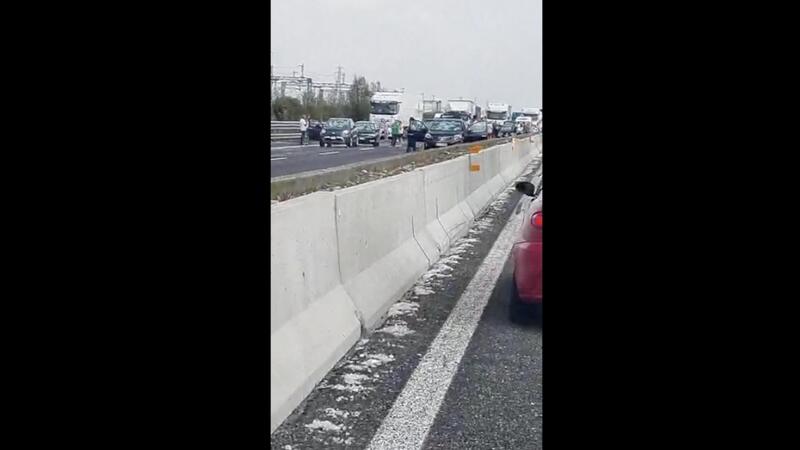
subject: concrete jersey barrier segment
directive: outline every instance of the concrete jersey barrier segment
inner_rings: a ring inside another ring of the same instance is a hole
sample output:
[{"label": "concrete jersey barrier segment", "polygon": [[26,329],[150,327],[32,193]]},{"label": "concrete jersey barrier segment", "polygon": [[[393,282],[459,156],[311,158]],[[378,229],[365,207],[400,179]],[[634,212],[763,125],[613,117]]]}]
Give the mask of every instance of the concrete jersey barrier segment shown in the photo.
[{"label": "concrete jersey barrier segment", "polygon": [[359,312],[365,329],[372,329],[391,304],[391,299],[399,298],[427,269],[432,262],[419,241],[425,227],[425,212],[422,173],[416,171],[342,190],[336,193],[336,222],[339,246],[340,271],[343,284]]},{"label": "concrete jersey barrier segment", "polygon": [[334,213],[335,199],[333,193],[321,192],[271,207],[270,222],[270,275],[271,349],[270,372],[271,408],[270,427],[271,433],[311,391],[316,384],[359,339],[361,330],[352,301],[341,284],[338,267],[337,240]]},{"label": "concrete jersey barrier segment", "polygon": [[444,249],[449,248],[452,242],[466,234],[474,218],[468,206],[465,202],[469,187],[469,157],[461,157],[453,160],[417,169],[423,174],[425,198],[426,218],[426,227],[438,245]]},{"label": "concrete jersey barrier segment", "polygon": [[[271,432],[280,424],[347,351],[356,343],[362,332],[376,327],[392,304],[401,297],[456,239],[466,234],[473,221],[522,171],[539,152],[536,140],[524,138],[409,172],[333,192],[318,192],[279,203],[271,207]],[[470,171],[472,165],[479,165],[481,169]]]}]

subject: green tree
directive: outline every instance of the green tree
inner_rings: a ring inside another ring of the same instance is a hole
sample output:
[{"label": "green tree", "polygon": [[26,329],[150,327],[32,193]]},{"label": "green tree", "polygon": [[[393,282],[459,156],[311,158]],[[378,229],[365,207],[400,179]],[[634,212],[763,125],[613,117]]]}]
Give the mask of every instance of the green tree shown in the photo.
[{"label": "green tree", "polygon": [[370,99],[372,95],[372,92],[369,85],[363,76],[354,76],[353,82],[348,93],[347,111],[352,119],[357,121],[362,120],[368,120],[370,112]]},{"label": "green tree", "polygon": [[283,121],[298,120],[303,112],[303,107],[300,100],[291,97],[285,96],[276,99],[273,104],[273,110],[276,120]]},{"label": "green tree", "polygon": [[295,98],[281,95],[277,86],[272,91],[270,112],[271,120],[298,120],[300,116],[306,114],[315,119],[324,121],[332,117],[349,117],[355,120],[368,120],[370,109],[369,101],[376,88],[380,89],[380,83],[370,83],[362,76],[355,76],[349,92],[340,98],[335,91],[328,91],[326,95],[320,88],[315,95],[312,91],[304,93],[299,100]]}]

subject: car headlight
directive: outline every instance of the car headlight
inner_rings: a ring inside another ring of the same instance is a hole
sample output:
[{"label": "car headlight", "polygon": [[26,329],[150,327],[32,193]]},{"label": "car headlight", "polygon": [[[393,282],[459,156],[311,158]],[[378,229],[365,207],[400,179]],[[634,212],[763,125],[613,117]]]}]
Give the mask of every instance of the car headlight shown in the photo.
[{"label": "car headlight", "polygon": [[326,134],[326,130],[324,129],[323,128],[320,132],[321,136],[322,135]]},{"label": "car headlight", "polygon": [[425,138],[428,139],[432,139],[432,135],[430,133],[426,133]]},{"label": "car headlight", "polygon": [[343,136],[345,136],[349,135],[350,131],[349,133],[349,130],[344,130],[342,133]]},{"label": "car headlight", "polygon": [[457,134],[453,136],[453,140],[459,140],[463,139],[463,136],[461,134]]}]

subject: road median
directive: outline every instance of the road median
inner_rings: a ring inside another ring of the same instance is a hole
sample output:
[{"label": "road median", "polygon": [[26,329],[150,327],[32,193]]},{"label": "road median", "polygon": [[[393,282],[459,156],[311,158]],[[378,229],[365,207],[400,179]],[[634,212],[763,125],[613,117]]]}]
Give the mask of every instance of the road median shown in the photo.
[{"label": "road median", "polygon": [[468,154],[476,154],[485,149],[505,144],[517,140],[528,140],[531,135],[521,135],[515,138],[501,138],[461,144],[440,148],[424,150],[336,167],[270,178],[270,197],[273,202],[286,200],[318,191],[333,191],[396,175],[434,164],[450,160]]}]

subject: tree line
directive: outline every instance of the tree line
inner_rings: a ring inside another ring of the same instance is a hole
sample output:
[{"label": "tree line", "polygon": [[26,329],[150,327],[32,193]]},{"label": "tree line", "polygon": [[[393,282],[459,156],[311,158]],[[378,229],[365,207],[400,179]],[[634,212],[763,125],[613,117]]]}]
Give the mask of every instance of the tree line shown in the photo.
[{"label": "tree line", "polygon": [[281,96],[277,87],[271,92],[271,120],[280,120],[291,121],[298,120],[303,115],[308,115],[313,119],[324,121],[332,117],[348,117],[356,121],[369,119],[370,109],[370,99],[373,93],[380,90],[380,83],[370,83],[362,76],[354,76],[349,91],[337,97],[337,92],[329,91],[325,96],[321,90],[316,93],[312,92],[305,92],[300,99],[288,96]]}]

